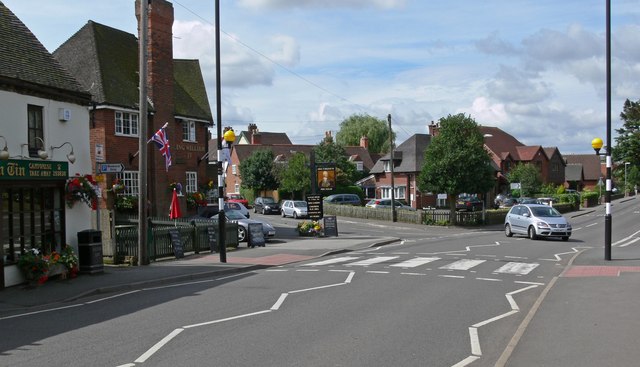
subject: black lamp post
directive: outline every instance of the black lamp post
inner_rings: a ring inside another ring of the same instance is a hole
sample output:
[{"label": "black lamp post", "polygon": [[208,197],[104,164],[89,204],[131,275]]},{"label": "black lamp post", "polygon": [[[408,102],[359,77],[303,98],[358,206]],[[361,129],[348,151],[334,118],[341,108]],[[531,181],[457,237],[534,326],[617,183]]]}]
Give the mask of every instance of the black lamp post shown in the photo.
[{"label": "black lamp post", "polygon": [[[600,149],[603,148],[603,141],[599,138],[593,139],[591,144],[597,155],[605,155],[606,157],[606,180],[605,203],[606,212],[605,213],[605,260],[611,260],[612,234],[611,198],[611,158],[609,146],[605,146],[605,154],[600,154]],[[610,124],[608,124],[608,132],[610,128]]]}]

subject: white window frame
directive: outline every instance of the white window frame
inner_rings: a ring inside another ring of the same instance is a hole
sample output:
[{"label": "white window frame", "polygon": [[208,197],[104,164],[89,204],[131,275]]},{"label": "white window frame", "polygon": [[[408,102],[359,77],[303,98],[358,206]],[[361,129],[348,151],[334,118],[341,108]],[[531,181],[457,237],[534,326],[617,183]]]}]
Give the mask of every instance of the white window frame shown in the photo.
[{"label": "white window frame", "polygon": [[123,192],[119,193],[120,196],[139,196],[139,171],[124,171],[117,174],[117,178],[124,184],[125,188]]},{"label": "white window frame", "polygon": [[364,166],[362,161],[356,161],[355,163],[356,167],[356,170],[360,172],[364,170]]},{"label": "white window frame", "polygon": [[231,172],[232,170],[232,174],[237,175],[237,166],[238,165],[234,164],[232,166]]},{"label": "white window frame", "polygon": [[186,174],[186,183],[185,192],[188,193],[193,193],[198,191],[197,184],[197,172],[191,171],[187,171]]},{"label": "white window frame", "polygon": [[234,193],[240,193],[240,184],[236,183],[234,186]]},{"label": "white window frame", "polygon": [[388,160],[387,161],[383,161],[384,168],[384,172],[390,172],[391,170],[390,162],[392,161]]},{"label": "white window frame", "polygon": [[[406,186],[396,186],[394,187],[395,195],[395,199],[397,200],[402,199],[406,199]],[[380,192],[382,200],[383,199],[391,199],[391,188],[390,186],[380,187]]]},{"label": "white window frame", "polygon": [[196,142],[196,130],[195,121],[191,120],[183,120],[182,124],[183,128],[183,131],[182,138],[184,142]]},{"label": "white window frame", "polygon": [[139,137],[139,121],[138,114],[134,113],[119,111],[115,111],[115,135],[122,136]]}]

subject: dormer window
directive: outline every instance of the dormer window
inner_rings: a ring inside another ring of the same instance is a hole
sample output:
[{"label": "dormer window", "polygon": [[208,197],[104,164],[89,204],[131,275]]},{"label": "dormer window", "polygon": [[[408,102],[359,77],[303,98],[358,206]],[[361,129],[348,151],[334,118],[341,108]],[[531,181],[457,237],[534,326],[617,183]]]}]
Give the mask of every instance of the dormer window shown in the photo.
[{"label": "dormer window", "polygon": [[183,128],[183,141],[188,142],[196,142],[196,132],[195,121],[186,120],[182,122]]},{"label": "dormer window", "polygon": [[391,161],[389,160],[390,161],[385,161],[383,162],[384,166],[384,171],[386,172],[390,172],[391,170]]}]

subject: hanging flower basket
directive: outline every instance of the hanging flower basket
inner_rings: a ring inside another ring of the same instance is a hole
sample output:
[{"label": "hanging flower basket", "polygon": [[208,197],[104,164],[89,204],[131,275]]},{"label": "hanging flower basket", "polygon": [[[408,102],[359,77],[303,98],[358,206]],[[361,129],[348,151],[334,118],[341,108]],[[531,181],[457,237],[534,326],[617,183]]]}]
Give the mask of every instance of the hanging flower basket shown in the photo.
[{"label": "hanging flower basket", "polygon": [[113,193],[117,194],[121,193],[125,191],[126,187],[122,181],[120,179],[116,179],[113,184],[111,190]]},{"label": "hanging flower basket", "polygon": [[96,182],[91,175],[85,175],[83,176],[77,175],[68,179],[65,186],[65,199],[68,207],[70,208],[74,206],[76,202],[81,201],[88,205],[90,208],[95,209],[97,205],[97,195],[95,190]]}]

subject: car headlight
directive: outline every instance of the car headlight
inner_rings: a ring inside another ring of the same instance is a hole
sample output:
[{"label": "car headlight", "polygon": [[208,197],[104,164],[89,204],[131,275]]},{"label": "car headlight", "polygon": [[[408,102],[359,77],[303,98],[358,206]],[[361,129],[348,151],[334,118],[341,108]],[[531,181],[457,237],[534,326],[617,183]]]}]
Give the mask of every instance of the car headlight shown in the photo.
[{"label": "car headlight", "polygon": [[538,222],[537,225],[537,227],[542,228],[549,228],[549,225],[545,222]]}]

